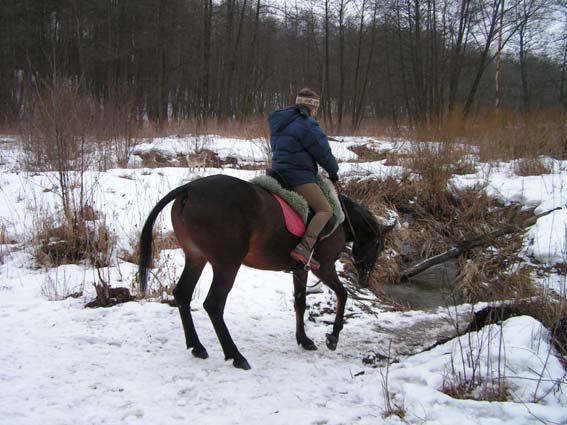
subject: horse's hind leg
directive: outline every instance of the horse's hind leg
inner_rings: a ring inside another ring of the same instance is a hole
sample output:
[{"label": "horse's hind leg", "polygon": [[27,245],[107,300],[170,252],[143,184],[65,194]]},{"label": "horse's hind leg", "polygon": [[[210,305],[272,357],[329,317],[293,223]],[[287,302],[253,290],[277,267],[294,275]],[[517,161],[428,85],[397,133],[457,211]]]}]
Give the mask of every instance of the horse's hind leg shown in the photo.
[{"label": "horse's hind leg", "polygon": [[316,350],[317,348],[313,341],[307,337],[304,327],[304,315],[306,307],[306,285],[308,272],[304,270],[297,270],[293,272],[294,292],[294,305],[296,317],[296,337],[297,343],[307,350]]},{"label": "horse's hind leg", "polygon": [[343,327],[344,314],[347,297],[347,292],[338,277],[334,266],[329,266],[325,267],[322,267],[318,270],[312,272],[323,281],[322,282],[335,292],[337,300],[336,315],[332,333],[326,335],[326,345],[331,350],[335,350],[338,343],[339,335]]},{"label": "horse's hind leg", "polygon": [[216,333],[225,355],[225,360],[233,359],[233,366],[246,370],[250,369],[250,365],[238,350],[233,340],[225,323],[223,315],[227,297],[233,285],[238,270],[240,265],[233,267],[213,267],[214,271],[214,276],[212,284],[204,304],[204,308],[208,313]]},{"label": "horse's hind leg", "polygon": [[177,303],[185,335],[187,349],[193,348],[192,353],[195,357],[206,359],[208,354],[205,348],[201,343],[196,332],[194,325],[190,308],[191,301],[195,287],[198,281],[206,262],[203,258],[186,255],[186,260],[184,269],[180,278],[173,292],[174,297]]}]

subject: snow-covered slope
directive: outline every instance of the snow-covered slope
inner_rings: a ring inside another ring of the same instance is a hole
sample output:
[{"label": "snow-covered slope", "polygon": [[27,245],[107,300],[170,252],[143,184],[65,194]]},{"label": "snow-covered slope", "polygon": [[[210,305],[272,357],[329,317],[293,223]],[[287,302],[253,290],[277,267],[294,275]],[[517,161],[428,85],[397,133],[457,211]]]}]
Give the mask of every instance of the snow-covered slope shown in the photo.
[{"label": "snow-covered slope", "polygon": [[[434,343],[439,334],[450,334],[453,330],[448,317],[465,313],[471,306],[461,306],[453,310],[390,312],[370,301],[350,298],[347,306],[347,320],[335,353],[325,348],[325,333],[329,332],[334,317],[334,296],[328,290],[308,296],[307,333],[320,348],[315,352],[304,351],[294,343],[293,287],[290,274],[265,272],[242,267],[227,303],[226,320],[236,343],[252,365],[250,372],[235,369],[223,360],[223,354],[202,304],[213,275],[207,266],[197,287],[193,307],[197,330],[210,355],[209,360],[194,359],[186,349],[177,309],[155,302],[129,302],[108,309],[84,309],[85,299],[93,296],[91,283],[97,282],[97,272],[86,265],[65,265],[48,271],[34,268],[29,240],[35,219],[43,214],[57,215],[57,197],[51,189],[55,177],[47,173],[18,172],[14,141],[2,143],[0,167],[0,225],[15,244],[1,246],[4,263],[0,264],[0,424],[381,424],[381,423],[411,423],[411,424],[567,424],[567,396],[563,369],[549,344],[549,335],[538,322],[525,316],[506,321],[503,327],[493,326],[410,357],[410,355]],[[128,249],[153,205],[172,188],[199,175],[226,173],[248,180],[259,172],[232,169],[201,169],[191,174],[186,168],[116,169],[107,172],[87,172],[87,177],[96,189],[92,193],[92,204],[119,239],[119,249]],[[546,210],[567,203],[564,172],[535,179],[512,176],[503,164],[501,171],[455,178],[455,184],[470,185],[488,180],[490,189],[507,200]],[[470,377],[474,371],[485,378],[505,377],[510,402],[479,402],[453,399],[440,391],[445,382],[459,376]],[[526,240],[526,248],[543,260],[565,262],[565,240],[551,238],[548,224],[534,226]],[[213,138],[209,144],[230,151],[230,155],[255,161],[256,154],[250,154],[256,143]],[[130,286],[136,266],[122,261],[106,272],[113,286]],[[341,174],[398,173],[381,163],[341,163]],[[168,251],[159,264],[167,265],[170,279],[180,274],[184,258],[179,250]],[[567,220],[562,210],[549,215],[553,237],[565,232]],[[85,297],[51,301],[55,288],[63,293],[85,290]],[[385,368],[386,360],[366,365],[361,359],[389,354],[400,361]],[[138,146],[139,152],[173,145],[177,139],[158,140],[153,144]],[[384,142],[348,139],[347,143],[373,143],[378,148],[387,146]],[[170,229],[168,210],[161,214],[160,226]],[[403,420],[395,416],[384,416],[393,407],[406,415]],[[352,159],[352,151],[338,156],[345,160]],[[557,286],[565,285],[565,278],[557,277]],[[538,246],[553,246],[548,253]],[[338,152],[346,146],[332,146]]]}]

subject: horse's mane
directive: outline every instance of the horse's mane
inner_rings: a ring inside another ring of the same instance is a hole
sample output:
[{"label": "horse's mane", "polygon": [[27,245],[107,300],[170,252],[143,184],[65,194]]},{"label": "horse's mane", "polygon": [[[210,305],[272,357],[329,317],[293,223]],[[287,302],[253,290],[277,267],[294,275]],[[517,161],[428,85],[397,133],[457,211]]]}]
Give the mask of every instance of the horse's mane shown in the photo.
[{"label": "horse's mane", "polygon": [[375,234],[377,236],[381,235],[380,226],[373,213],[369,211],[366,207],[358,203],[347,196],[340,194],[341,197],[347,210],[347,213],[351,215],[351,220],[355,220],[357,214],[361,219],[361,224],[366,224]]}]

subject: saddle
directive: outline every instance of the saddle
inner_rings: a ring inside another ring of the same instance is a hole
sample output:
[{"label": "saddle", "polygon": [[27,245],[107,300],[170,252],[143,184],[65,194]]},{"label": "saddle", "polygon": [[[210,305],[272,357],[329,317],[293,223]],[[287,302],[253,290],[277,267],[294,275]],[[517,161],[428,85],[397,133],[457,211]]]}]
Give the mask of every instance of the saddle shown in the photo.
[{"label": "saddle", "polygon": [[[307,201],[279,176],[278,173],[271,170],[267,170],[266,175],[259,176],[251,180],[250,183],[254,184],[270,192],[278,202],[281,208],[287,230],[292,234],[298,237],[302,237],[306,231],[307,224],[314,214],[314,211],[309,208]],[[317,178],[317,183],[321,188],[328,200],[333,210],[333,216],[320,234],[319,240],[327,238],[335,231],[338,226],[344,222],[345,216],[342,210],[338,196],[334,188],[330,182],[318,175]]]}]

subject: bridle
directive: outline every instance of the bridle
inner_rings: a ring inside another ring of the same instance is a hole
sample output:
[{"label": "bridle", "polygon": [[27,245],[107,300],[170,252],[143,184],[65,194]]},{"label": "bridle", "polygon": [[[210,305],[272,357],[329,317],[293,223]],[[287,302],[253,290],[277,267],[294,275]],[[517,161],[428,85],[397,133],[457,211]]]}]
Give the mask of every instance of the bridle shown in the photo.
[{"label": "bridle", "polygon": [[[353,225],[349,214],[345,204],[341,196],[342,192],[342,186],[337,182],[333,184],[337,192],[338,197],[350,230],[353,237],[354,242],[356,245],[360,245],[358,241],[357,235]],[[375,237],[379,237],[380,233],[376,231],[369,221],[366,217],[362,216],[362,217],[366,224],[369,228],[373,232]],[[353,258],[355,265],[359,266],[358,265],[365,262],[365,260],[357,260]],[[364,272],[366,274],[370,273],[370,269]]]},{"label": "bridle", "polygon": [[[338,197],[350,230],[353,236],[354,242],[358,244],[357,236],[351,221],[349,213],[343,200],[340,195],[342,194],[342,188],[338,182],[333,184],[337,192]],[[362,216],[362,218],[365,222],[370,230],[371,230],[375,237],[379,237],[380,233],[375,230],[374,227],[366,217]]]}]

